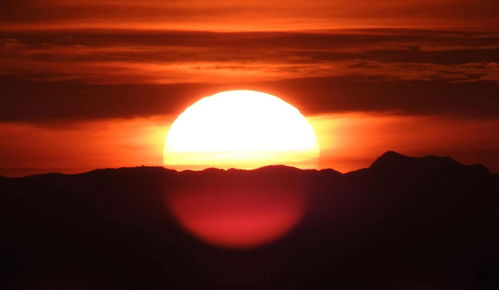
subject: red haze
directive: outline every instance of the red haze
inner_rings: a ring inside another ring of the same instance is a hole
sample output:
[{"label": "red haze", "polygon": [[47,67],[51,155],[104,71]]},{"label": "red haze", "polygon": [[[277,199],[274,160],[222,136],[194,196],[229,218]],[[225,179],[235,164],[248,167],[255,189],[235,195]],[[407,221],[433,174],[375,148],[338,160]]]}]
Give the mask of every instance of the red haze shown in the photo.
[{"label": "red haze", "polygon": [[[208,243],[224,247],[235,248],[249,248],[259,246],[274,241],[290,230],[303,216],[306,206],[306,189],[304,180],[296,175],[296,169],[290,168],[289,176],[278,176],[270,174],[270,178],[265,178],[259,173],[272,170],[272,167],[265,167],[254,172],[239,170],[230,170],[223,175],[219,174],[223,171],[208,169],[203,175],[198,172],[183,172],[178,187],[166,194],[166,204],[181,225],[190,232]],[[205,174],[211,170],[211,174]]]}]

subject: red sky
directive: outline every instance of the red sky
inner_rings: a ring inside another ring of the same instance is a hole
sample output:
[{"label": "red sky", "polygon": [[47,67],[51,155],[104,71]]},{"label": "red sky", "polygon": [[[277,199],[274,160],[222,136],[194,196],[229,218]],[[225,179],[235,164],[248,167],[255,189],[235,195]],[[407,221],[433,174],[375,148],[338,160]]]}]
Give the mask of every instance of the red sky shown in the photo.
[{"label": "red sky", "polygon": [[386,149],[416,155],[434,154],[449,155],[465,163],[482,163],[499,172],[499,42],[499,3],[491,0],[375,1],[198,1],[120,1],[3,0],[0,18],[0,175],[12,176],[51,171],[76,172],[103,167],[161,164],[162,143],[170,122],[186,105],[203,96],[227,89],[254,89],[277,95],[299,108],[310,120],[317,132],[322,150],[321,166],[347,171],[366,166]]}]

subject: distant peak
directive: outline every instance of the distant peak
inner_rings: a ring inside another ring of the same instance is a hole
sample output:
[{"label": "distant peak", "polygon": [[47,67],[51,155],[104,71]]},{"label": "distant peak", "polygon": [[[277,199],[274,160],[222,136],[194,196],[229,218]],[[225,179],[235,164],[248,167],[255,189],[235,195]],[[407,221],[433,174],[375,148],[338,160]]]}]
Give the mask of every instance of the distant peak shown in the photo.
[{"label": "distant peak", "polygon": [[394,151],[387,151],[375,160],[370,167],[372,169],[404,169],[425,164],[428,165],[430,164],[435,165],[437,164],[442,165],[458,165],[458,163],[452,159],[448,157],[437,157],[432,155],[424,157],[410,157],[399,153]]},{"label": "distant peak", "polygon": [[411,159],[417,159],[415,158],[406,156],[397,152],[393,151],[388,151],[384,153],[379,157],[372,163],[371,168],[379,167],[383,167],[390,164],[398,163],[410,160]]},{"label": "distant peak", "polygon": [[408,157],[404,155],[395,151],[389,150],[387,151],[380,156],[381,157],[391,157],[389,156],[398,157]]},{"label": "distant peak", "polygon": [[415,167],[434,168],[473,168],[478,171],[485,173],[490,171],[481,165],[464,165],[460,163],[448,156],[442,157],[431,155],[423,157],[410,157],[394,151],[387,151],[375,160],[370,167],[370,169],[380,170],[397,171],[404,170]]}]

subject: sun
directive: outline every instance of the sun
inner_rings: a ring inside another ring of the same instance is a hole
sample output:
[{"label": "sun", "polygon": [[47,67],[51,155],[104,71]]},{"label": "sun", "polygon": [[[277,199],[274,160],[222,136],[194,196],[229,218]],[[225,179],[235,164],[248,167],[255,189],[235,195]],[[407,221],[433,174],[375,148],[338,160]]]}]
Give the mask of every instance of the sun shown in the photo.
[{"label": "sun", "polygon": [[318,143],[312,127],[298,109],[275,96],[260,92],[248,90],[234,90],[221,92],[201,99],[193,104],[177,117],[171,126],[166,138],[163,157],[164,165],[178,169],[190,169],[194,170],[215,167],[225,169],[231,168],[252,169],[264,166],[281,164],[301,168],[317,168],[319,149]]}]

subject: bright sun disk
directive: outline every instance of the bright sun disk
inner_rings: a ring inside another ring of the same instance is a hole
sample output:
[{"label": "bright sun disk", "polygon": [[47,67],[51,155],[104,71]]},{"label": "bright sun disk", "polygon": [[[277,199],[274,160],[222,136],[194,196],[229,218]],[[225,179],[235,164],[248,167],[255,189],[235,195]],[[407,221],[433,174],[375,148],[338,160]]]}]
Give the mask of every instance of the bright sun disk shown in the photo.
[{"label": "bright sun disk", "polygon": [[303,168],[316,168],[319,154],[319,147],[313,129],[303,115],[294,107],[275,96],[259,92],[247,90],[235,90],[222,92],[203,98],[192,105],[179,115],[171,126],[166,139],[164,150],[164,165],[178,169],[201,169],[209,167],[251,169],[268,165],[283,164]]}]

